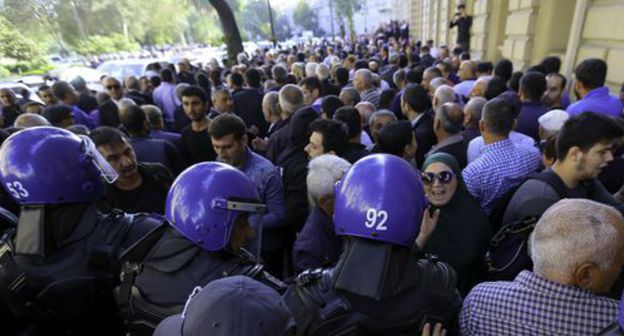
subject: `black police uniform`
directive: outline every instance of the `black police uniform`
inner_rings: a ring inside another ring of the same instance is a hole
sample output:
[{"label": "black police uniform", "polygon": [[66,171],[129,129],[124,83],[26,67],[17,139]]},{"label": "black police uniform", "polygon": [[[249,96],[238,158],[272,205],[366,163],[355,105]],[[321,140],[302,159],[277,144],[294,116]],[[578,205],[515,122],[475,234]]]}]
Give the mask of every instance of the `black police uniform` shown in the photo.
[{"label": "black police uniform", "polygon": [[144,215],[127,215],[119,211],[104,214],[97,212],[95,204],[65,204],[67,205],[23,206],[17,230],[9,229],[0,238],[0,301],[11,313],[3,315],[3,335],[27,331],[27,335],[120,335],[124,333],[123,325],[115,307],[113,289],[119,283],[120,265],[118,258],[122,251],[132,245],[136,240],[161,226],[163,221]]},{"label": "black police uniform", "polygon": [[236,254],[224,250],[216,252],[207,252],[183,236],[172,227],[166,227],[162,236],[157,233],[155,237],[147,237],[130,249],[123,257],[122,283],[116,290],[116,299],[129,332],[134,335],[152,335],[157,325],[168,316],[181,313],[188,298],[196,286],[204,286],[213,280],[228,276],[243,275],[251,277],[268,285],[283,294],[287,286],[264,271],[263,266],[258,264],[253,256],[244,250]]},{"label": "black police uniform", "polygon": [[455,273],[450,266],[431,258],[420,259],[420,253],[404,248],[367,240],[352,238],[346,241],[345,250],[336,267],[329,269],[308,270],[299,275],[296,282],[284,295],[284,299],[294,317],[297,327],[297,335],[355,335],[420,335],[424,324],[440,322],[452,332],[457,322],[457,316],[461,306],[461,299],[455,288],[457,279]]}]

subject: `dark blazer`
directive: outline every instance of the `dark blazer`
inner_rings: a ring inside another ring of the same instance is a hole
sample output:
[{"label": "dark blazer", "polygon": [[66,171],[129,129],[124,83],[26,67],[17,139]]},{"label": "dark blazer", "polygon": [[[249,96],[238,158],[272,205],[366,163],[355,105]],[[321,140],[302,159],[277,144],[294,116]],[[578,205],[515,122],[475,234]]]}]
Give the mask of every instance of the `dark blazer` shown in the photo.
[{"label": "dark blazer", "polygon": [[445,153],[450,155],[454,157],[457,161],[459,165],[462,170],[467,166],[467,151],[468,143],[462,137],[462,141],[457,142],[446,145],[431,151],[428,155],[432,155],[436,153]]},{"label": "dark blazer", "polygon": [[282,152],[289,146],[290,142],[290,124],[291,118],[282,121],[281,127],[277,130],[270,136],[266,152],[266,158],[270,160],[270,161],[276,165],[277,159]]},{"label": "dark blazer", "polygon": [[429,151],[433,145],[437,144],[437,140],[433,128],[433,123],[434,119],[430,113],[431,112],[425,112],[418,120],[416,124],[412,126],[416,139],[417,145],[417,149],[415,158],[417,166],[420,168],[424,162],[425,156]]},{"label": "dark blazer", "polygon": [[242,118],[248,128],[250,128],[255,125],[261,132],[257,135],[261,138],[265,136],[269,125],[264,118],[262,110],[262,105],[263,95],[258,89],[237,89],[232,94],[234,113]]}]

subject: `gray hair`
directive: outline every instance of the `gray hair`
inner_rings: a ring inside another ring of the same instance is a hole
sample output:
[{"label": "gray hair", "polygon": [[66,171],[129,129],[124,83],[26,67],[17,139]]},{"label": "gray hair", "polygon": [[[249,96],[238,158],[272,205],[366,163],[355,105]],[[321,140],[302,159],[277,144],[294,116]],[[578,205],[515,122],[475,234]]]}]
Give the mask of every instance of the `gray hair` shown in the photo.
[{"label": "gray hair", "polygon": [[593,201],[585,199],[563,199],[552,206],[544,213],[536,225],[529,242],[530,254],[534,264],[534,273],[543,276],[548,272],[556,272],[562,276],[570,276],[579,265],[591,261],[603,270],[611,268],[618,258],[622,249],[622,237],[620,233],[624,228],[624,219],[620,213],[612,207]]},{"label": "gray hair", "polygon": [[461,108],[458,104],[454,103],[446,103],[441,105],[437,112],[436,111],[436,116],[440,122],[440,126],[446,133],[451,134],[457,134],[461,131],[463,124],[464,117],[463,112]]},{"label": "gray hair", "polygon": [[453,88],[445,84],[437,88],[435,91],[433,102],[434,102],[434,108],[438,108],[446,103],[456,103],[457,99],[456,94]]},{"label": "gray hair", "polygon": [[175,86],[175,90],[174,91],[177,98],[181,101],[182,99],[182,93],[186,88],[190,86],[188,83],[181,82],[183,83],[179,83]]},{"label": "gray hair", "polygon": [[337,156],[329,154],[324,154],[313,159],[309,162],[308,169],[308,174],[306,180],[309,195],[314,205],[318,205],[319,199],[324,196],[334,196],[334,184],[341,179],[351,166],[349,162]]},{"label": "gray hair", "polygon": [[373,113],[369,120],[369,126],[372,126],[378,118],[385,117],[387,117],[393,119],[393,121],[397,121],[397,118],[395,114],[391,111],[386,109],[383,109]]},{"label": "gray hair", "polygon": [[470,114],[472,123],[473,125],[477,125],[481,119],[483,108],[487,101],[484,97],[474,97],[469,100],[464,109],[464,114]]},{"label": "gray hair", "polygon": [[161,127],[162,119],[162,113],[161,109],[157,106],[156,105],[152,105],[146,104],[148,105],[142,105],[141,107],[145,113],[149,123],[151,127]]},{"label": "gray hair", "polygon": [[267,108],[269,112],[270,115],[279,115],[279,94],[276,92],[269,92],[264,95],[262,103],[262,106]]},{"label": "gray hair", "polygon": [[309,62],[311,63],[307,63],[305,67],[305,76],[308,77],[316,77],[316,71],[318,64],[313,62]]},{"label": "gray hair", "polygon": [[30,113],[23,113],[16,118],[14,122],[14,127],[25,128],[40,126],[49,126],[51,125],[49,121],[41,115]]},{"label": "gray hair", "polygon": [[316,67],[316,76],[317,76],[319,80],[323,80],[329,78],[330,73],[329,69],[325,64],[321,63]]},{"label": "gray hair", "polygon": [[120,113],[124,113],[121,111],[124,111],[131,106],[135,106],[137,105],[132,99],[128,98],[121,98],[119,102],[119,109]]},{"label": "gray hair", "polygon": [[364,123],[367,125],[372,115],[375,111],[376,110],[375,106],[371,103],[366,101],[358,103],[354,107],[357,109],[361,116]]},{"label": "gray hair", "polygon": [[293,84],[288,84],[281,88],[279,92],[279,105],[283,114],[289,116],[293,114],[304,105],[304,101],[303,94],[302,90],[297,86]]},{"label": "gray hair", "polygon": [[447,84],[446,79],[445,79],[442,77],[436,77],[431,80],[429,84],[430,86],[434,91],[434,92],[439,88]]},{"label": "gray hair", "polygon": [[366,69],[360,69],[355,72],[355,76],[361,76],[363,82],[366,87],[369,88],[373,86],[373,83],[374,79],[373,74],[370,70]]},{"label": "gray hair", "polygon": [[278,82],[283,81],[285,80],[288,74],[288,70],[282,65],[278,64],[274,66],[273,66],[271,70],[272,77]]},{"label": "gray hair", "polygon": [[393,81],[394,83],[398,88],[399,84],[399,83],[407,81],[406,80],[406,71],[403,69],[399,69],[401,70],[397,70],[393,75]]}]

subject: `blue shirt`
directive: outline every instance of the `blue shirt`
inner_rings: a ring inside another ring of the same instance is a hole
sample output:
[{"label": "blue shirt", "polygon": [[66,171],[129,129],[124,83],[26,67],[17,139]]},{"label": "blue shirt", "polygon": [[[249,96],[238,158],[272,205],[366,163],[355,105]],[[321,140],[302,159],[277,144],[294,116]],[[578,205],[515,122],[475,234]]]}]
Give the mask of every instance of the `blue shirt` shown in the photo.
[{"label": "blue shirt", "polygon": [[537,142],[539,142],[539,125],[538,118],[542,116],[546,111],[545,106],[540,102],[526,102],[522,103],[517,126],[516,131],[531,137]]},{"label": "blue shirt", "polygon": [[612,299],[596,295],[586,290],[553,282],[528,271],[523,271],[511,282],[504,281],[483,283],[475,287],[465,299],[460,316],[460,331],[463,336],[479,335],[595,335],[613,322],[617,320],[618,310],[618,302]]},{"label": "blue shirt", "polygon": [[589,91],[584,98],[568,106],[567,111],[571,116],[577,115],[586,112],[597,112],[616,117],[622,117],[622,112],[623,106],[621,101],[616,97],[609,94],[609,90],[605,87],[602,87]]},{"label": "blue shirt", "polygon": [[541,158],[538,148],[532,147],[515,145],[509,138],[507,138],[485,146],[484,153],[465,168],[462,173],[468,191],[480,202],[481,206],[486,213],[489,213],[494,203],[508,191],[522,182],[529,176],[536,172],[540,168]]},{"label": "blue shirt", "polygon": [[266,214],[250,216],[250,223],[254,225],[262,224],[263,229],[280,227],[284,225],[285,209],[282,180],[278,169],[268,160],[247,148],[245,153],[246,157],[244,166],[241,170],[253,183],[262,203],[266,204],[267,210]]},{"label": "blue shirt", "polygon": [[96,128],[95,127],[93,121],[89,115],[88,115],[83,111],[75,105],[73,106],[72,107],[72,114],[74,119],[74,123],[77,124],[83,125],[90,129]]},{"label": "blue shirt", "polygon": [[175,93],[175,85],[166,82],[162,82],[153,92],[153,99],[155,104],[162,110],[163,114],[163,118],[166,122],[170,123],[174,121],[174,113],[177,106],[179,102]]}]

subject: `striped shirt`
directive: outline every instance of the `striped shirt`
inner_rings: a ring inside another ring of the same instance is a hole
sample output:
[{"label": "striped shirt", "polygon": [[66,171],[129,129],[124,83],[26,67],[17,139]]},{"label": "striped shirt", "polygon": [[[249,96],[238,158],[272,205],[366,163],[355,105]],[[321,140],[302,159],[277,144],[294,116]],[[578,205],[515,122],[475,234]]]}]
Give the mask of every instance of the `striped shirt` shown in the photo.
[{"label": "striped shirt", "polygon": [[380,100],[380,96],[381,94],[379,90],[375,88],[372,88],[367,90],[360,93],[361,99],[361,101],[364,101],[369,102],[375,106],[375,108],[379,108]]},{"label": "striped shirt", "polygon": [[474,288],[466,298],[460,316],[460,330],[462,335],[569,335],[595,335],[617,319],[618,311],[618,302],[612,299],[598,296],[589,291],[575,287],[559,284],[548,280],[528,271],[523,271],[511,282],[504,281],[483,283]]}]

